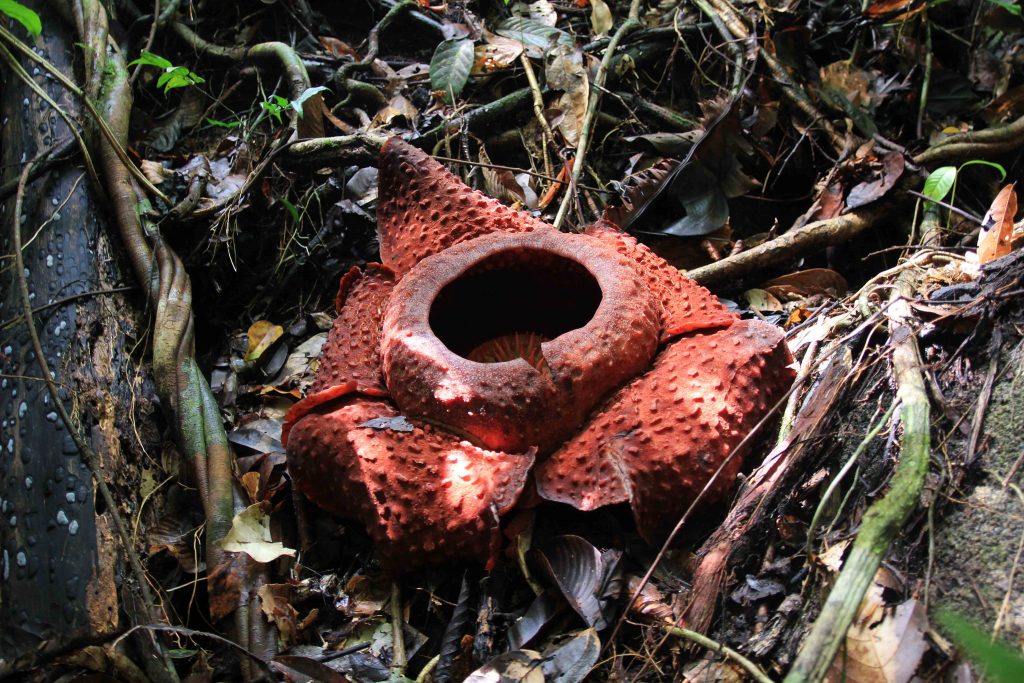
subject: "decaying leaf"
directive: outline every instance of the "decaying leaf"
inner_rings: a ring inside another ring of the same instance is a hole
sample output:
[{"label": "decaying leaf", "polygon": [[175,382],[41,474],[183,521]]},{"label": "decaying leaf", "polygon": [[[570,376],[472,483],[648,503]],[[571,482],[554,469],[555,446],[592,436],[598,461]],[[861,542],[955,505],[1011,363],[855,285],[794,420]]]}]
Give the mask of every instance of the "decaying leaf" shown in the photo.
[{"label": "decaying leaf", "polygon": [[284,329],[279,325],[274,324],[266,320],[258,320],[249,327],[247,334],[247,348],[244,357],[245,361],[255,361],[284,334]]},{"label": "decaying leaf", "polygon": [[269,518],[260,504],[253,504],[235,515],[230,532],[218,543],[222,549],[232,552],[244,552],[258,562],[264,563],[272,561],[282,556],[294,556],[295,550],[284,547],[282,543],[273,541],[269,526]]},{"label": "decaying leaf", "polygon": [[779,312],[785,309],[783,304],[772,294],[764,289],[754,288],[744,292],[743,295],[751,309],[761,312]]},{"label": "decaying leaf", "polygon": [[771,280],[763,284],[763,289],[771,294],[781,301],[791,301],[814,295],[825,295],[835,297],[843,295],[848,291],[848,285],[846,279],[836,271],[824,268],[813,268],[788,274]]},{"label": "decaying leaf", "polygon": [[466,678],[464,683],[545,683],[545,676],[542,666],[544,661],[540,653],[530,650],[515,650],[497,657],[475,671]]},{"label": "decaying leaf", "polygon": [[595,34],[599,35],[608,33],[611,29],[613,25],[613,19],[611,11],[605,0],[591,0],[591,24]]},{"label": "decaying leaf", "polygon": [[584,679],[598,660],[601,648],[601,643],[595,628],[589,628],[572,635],[567,639],[554,644],[544,651],[542,669],[546,683],[578,683]]},{"label": "decaying leaf", "polygon": [[495,32],[500,35],[521,42],[524,46],[528,55],[532,58],[541,58],[555,44],[572,47],[574,42],[569,34],[557,28],[546,25],[532,18],[517,16],[513,16],[504,20],[496,27]]},{"label": "decaying leaf", "polygon": [[620,562],[622,552],[617,550],[601,551],[579,536],[565,535],[554,539],[541,556],[541,562],[569,604],[589,626],[604,629],[607,625],[614,607],[614,601],[621,589]]},{"label": "decaying leaf", "polygon": [[589,81],[584,67],[582,51],[557,44],[552,51],[545,70],[548,87],[553,90],[563,91],[556,106],[564,113],[556,127],[563,135],[567,144],[574,147],[578,144],[582,124],[585,118],[589,100]]},{"label": "decaying leaf", "polygon": [[519,41],[484,31],[485,42],[474,47],[474,60],[470,75],[482,75],[510,67],[517,61],[524,50],[523,44]]},{"label": "decaying leaf", "polygon": [[993,201],[983,220],[978,242],[978,257],[979,263],[983,264],[1009,254],[1013,249],[1014,218],[1017,212],[1017,199],[1014,183],[1004,187]]},{"label": "decaying leaf", "polygon": [[905,165],[904,156],[899,152],[889,152],[881,155],[881,162],[880,177],[873,180],[855,185],[848,194],[846,204],[848,209],[853,209],[867,204],[881,198],[891,189],[902,175]]},{"label": "decaying leaf", "polygon": [[273,622],[278,630],[282,646],[286,648],[297,640],[298,634],[315,619],[318,613],[318,609],[313,609],[305,618],[300,621],[298,612],[291,602],[295,599],[293,586],[289,584],[265,584],[258,589],[261,610],[269,621]]},{"label": "decaying leaf", "polygon": [[827,679],[831,683],[908,683],[914,675],[923,655],[929,649],[924,635],[929,628],[924,606],[913,598],[893,607],[887,604],[883,595],[885,586],[876,579],[862,601],[857,617],[847,632],[845,657],[837,657]]}]

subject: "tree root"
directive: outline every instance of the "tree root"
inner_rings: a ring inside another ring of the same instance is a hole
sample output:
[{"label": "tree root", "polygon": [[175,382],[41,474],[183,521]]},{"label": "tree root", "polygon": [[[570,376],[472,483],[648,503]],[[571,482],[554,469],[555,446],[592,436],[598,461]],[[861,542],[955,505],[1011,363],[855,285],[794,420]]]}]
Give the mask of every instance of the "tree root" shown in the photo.
[{"label": "tree root", "polygon": [[[872,504],[864,516],[849,555],[816,621],[803,643],[785,683],[817,683],[825,678],[882,560],[919,501],[930,457],[930,405],[921,370],[922,363],[915,334],[915,318],[908,302],[916,293],[916,271],[907,268],[897,276],[893,294],[885,313],[888,318],[893,371],[897,387],[897,399],[900,403],[899,418],[903,429],[899,459],[887,495]],[[925,220],[923,243],[927,243],[937,223],[930,211]]]},{"label": "tree root", "polygon": [[687,272],[687,276],[709,288],[725,282],[732,282],[752,273],[782,264],[808,251],[844,242],[876,224],[889,208],[875,203],[836,217],[811,223],[750,249]]},{"label": "tree root", "polygon": [[975,158],[989,158],[1009,154],[1024,146],[1024,115],[1014,121],[1006,125],[953,135],[914,157],[913,162],[919,166],[932,167],[947,164],[952,164]]}]

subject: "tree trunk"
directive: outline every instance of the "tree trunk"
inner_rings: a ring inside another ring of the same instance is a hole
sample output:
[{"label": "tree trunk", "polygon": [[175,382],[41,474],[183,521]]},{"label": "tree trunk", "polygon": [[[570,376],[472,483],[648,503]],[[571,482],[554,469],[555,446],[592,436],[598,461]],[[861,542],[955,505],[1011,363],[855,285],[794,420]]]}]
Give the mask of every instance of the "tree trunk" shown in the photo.
[{"label": "tree trunk", "polygon": [[[17,666],[25,666],[33,656],[104,636],[123,628],[119,612],[123,551],[115,536],[108,511],[97,508],[92,476],[82,461],[71,435],[55,410],[32,348],[19,294],[19,275],[13,265],[14,193],[9,194],[0,209],[3,261],[0,270],[0,373],[0,549],[0,660],[24,659]],[[116,492],[126,519],[135,523],[146,482],[144,472],[160,444],[153,430],[152,387],[129,353],[141,354],[144,331],[124,294],[109,291],[126,287],[122,263],[108,237],[107,221],[84,170],[80,150],[72,144],[68,159],[52,165],[45,173],[28,184],[19,221],[27,283],[34,309],[33,322],[65,407],[102,461],[105,476]],[[62,118],[5,65],[0,100],[2,182],[16,181],[27,161],[72,137]],[[79,55],[67,26],[40,3],[29,3],[43,16],[43,35],[33,40],[16,24],[11,30],[66,74],[73,74]],[[23,68],[72,118],[82,121],[81,105],[33,62],[18,56]]]}]

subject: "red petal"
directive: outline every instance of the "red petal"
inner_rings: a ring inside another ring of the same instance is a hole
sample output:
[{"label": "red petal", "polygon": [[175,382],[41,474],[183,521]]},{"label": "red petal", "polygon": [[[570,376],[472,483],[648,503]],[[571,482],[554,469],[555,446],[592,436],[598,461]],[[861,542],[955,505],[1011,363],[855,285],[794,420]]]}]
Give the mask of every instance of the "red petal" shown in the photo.
[{"label": "red petal", "polygon": [[662,342],[666,342],[684,333],[719,328],[733,324],[738,318],[706,289],[687,277],[679,270],[654,253],[645,245],[607,221],[599,221],[587,227],[585,234],[595,237],[609,244],[632,261],[663,306]]},{"label": "red petal", "polygon": [[380,340],[383,313],[395,284],[394,272],[385,266],[370,263],[363,272],[354,267],[342,277],[335,305],[339,314],[322,349],[319,368],[311,392],[320,392],[332,386],[355,382],[360,391],[373,395],[387,395],[381,371]]},{"label": "red petal", "polygon": [[492,560],[500,542],[498,517],[513,506],[523,489],[535,453],[511,454],[483,450],[430,425],[415,425],[407,432],[402,425],[370,427],[365,424],[373,419],[398,417],[397,411],[387,402],[352,395],[328,412],[308,414],[292,428],[288,453],[289,471],[298,488],[317,506],[365,524],[385,564],[396,572],[418,564],[458,559]]},{"label": "red petal", "polygon": [[[630,501],[639,532],[650,541],[670,530],[731,451],[789,388],[793,379],[792,360],[780,329],[759,321],[740,321],[726,329],[682,338],[663,351],[651,370],[616,393],[596,414],[591,423],[535,470],[539,495],[584,510]],[[730,491],[742,460],[735,456],[710,488],[707,502],[719,500]]]},{"label": "red petal", "polygon": [[[529,234],[494,234],[452,247],[443,254],[426,259],[400,281],[385,314],[382,343],[385,377],[394,400],[406,413],[466,434],[485,447],[516,452],[535,446],[548,453],[564,441],[608,393],[647,368],[658,347],[660,306],[632,264],[600,240],[548,230]],[[542,353],[532,363],[523,358],[491,363],[470,360],[468,350],[489,339],[471,338],[480,329],[501,341],[506,333],[544,333],[548,323],[574,321],[569,330],[549,329],[551,339],[540,344]]]},{"label": "red petal", "polygon": [[377,220],[382,261],[401,276],[421,259],[460,242],[494,232],[527,232],[551,227],[525,213],[513,210],[477,191],[473,190],[424,152],[395,137],[383,145],[379,165]]}]

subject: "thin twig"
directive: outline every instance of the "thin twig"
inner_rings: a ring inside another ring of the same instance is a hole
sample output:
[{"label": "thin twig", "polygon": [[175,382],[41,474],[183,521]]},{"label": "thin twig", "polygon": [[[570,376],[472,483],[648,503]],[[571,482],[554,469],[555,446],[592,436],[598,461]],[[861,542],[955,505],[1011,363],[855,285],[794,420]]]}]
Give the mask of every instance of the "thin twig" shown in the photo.
[{"label": "thin twig", "polygon": [[560,205],[553,224],[556,229],[560,229],[577,195],[578,184],[586,164],[586,158],[594,125],[605,88],[609,68],[617,48],[622,39],[631,32],[640,28],[641,24],[638,18],[641,0],[632,0],[628,18],[612,36],[591,87],[589,102],[580,131],[576,157],[570,179],[570,191],[566,192]]},{"label": "thin twig", "polygon": [[695,631],[665,624],[657,623],[658,626],[662,628],[669,634],[689,640],[701,646],[718,653],[733,661],[751,675],[752,678],[760,683],[773,683],[772,679],[754,663],[735,650]]}]

